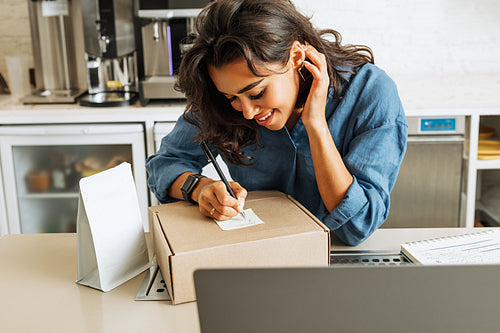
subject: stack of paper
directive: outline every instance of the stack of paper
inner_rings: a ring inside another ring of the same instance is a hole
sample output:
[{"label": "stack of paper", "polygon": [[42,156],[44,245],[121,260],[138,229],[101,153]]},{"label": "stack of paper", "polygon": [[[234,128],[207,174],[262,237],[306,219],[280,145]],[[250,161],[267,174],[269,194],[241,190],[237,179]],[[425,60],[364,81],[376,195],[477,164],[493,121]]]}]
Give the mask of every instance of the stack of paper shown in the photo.
[{"label": "stack of paper", "polygon": [[495,228],[493,229],[487,229],[483,231],[462,235],[445,237],[405,243],[401,244],[401,254],[414,263],[424,264],[428,265],[437,264],[500,264],[500,229]]}]

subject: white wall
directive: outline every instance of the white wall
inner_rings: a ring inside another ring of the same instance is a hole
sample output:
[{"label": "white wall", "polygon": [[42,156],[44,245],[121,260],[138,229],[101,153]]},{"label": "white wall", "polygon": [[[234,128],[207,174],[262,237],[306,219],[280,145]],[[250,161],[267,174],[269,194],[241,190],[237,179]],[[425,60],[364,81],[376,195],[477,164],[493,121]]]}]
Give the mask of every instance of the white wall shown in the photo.
[{"label": "white wall", "polygon": [[[450,73],[459,74],[500,72],[500,1],[495,0],[353,0],[292,0],[301,11],[313,17],[313,23],[321,28],[331,27],[342,33],[345,43],[366,44],[374,50],[376,64],[391,74],[405,74]],[[27,54],[31,55],[31,44],[27,4],[28,0],[0,0],[0,72],[5,76],[6,70],[4,57],[8,55]]]},{"label": "white wall", "polygon": [[500,0],[479,0],[475,1],[457,0],[293,0],[299,10],[312,17],[313,22],[317,27],[337,29],[342,35],[344,43],[357,44],[364,44],[371,47],[374,53],[376,64],[391,73],[404,74],[429,74],[454,73],[458,74],[500,72]]}]

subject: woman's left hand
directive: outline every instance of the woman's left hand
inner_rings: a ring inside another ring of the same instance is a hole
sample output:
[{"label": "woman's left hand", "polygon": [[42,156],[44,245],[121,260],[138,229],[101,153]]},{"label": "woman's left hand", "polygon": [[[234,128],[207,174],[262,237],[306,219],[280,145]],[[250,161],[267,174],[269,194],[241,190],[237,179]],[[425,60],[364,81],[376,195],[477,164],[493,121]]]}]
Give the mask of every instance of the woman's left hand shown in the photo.
[{"label": "woman's left hand", "polygon": [[305,68],[312,74],[313,80],[310,91],[302,112],[302,121],[306,129],[308,136],[317,185],[324,204],[328,211],[332,211],[343,199],[353,181],[353,178],[343,161],[341,156],[334,143],[332,133],[330,132],[325,114],[325,110],[330,84],[326,59],[325,55],[317,51],[312,45],[306,44],[305,49],[305,55],[310,61],[304,61]]},{"label": "woman's left hand", "polygon": [[306,128],[326,125],[325,110],[329,87],[330,85],[328,71],[325,55],[321,53],[309,44],[304,45],[305,55],[310,61],[306,60],[304,62],[304,67],[312,74],[313,80],[311,88],[302,113],[302,120]]}]

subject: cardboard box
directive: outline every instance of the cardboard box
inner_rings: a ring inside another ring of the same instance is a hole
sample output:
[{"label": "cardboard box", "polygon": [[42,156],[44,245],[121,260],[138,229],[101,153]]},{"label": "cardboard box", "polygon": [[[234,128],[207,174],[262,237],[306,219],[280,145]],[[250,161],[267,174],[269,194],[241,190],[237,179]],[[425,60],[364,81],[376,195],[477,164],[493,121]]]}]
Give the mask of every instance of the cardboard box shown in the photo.
[{"label": "cardboard box", "polygon": [[151,227],[156,256],[173,304],[177,304],[196,300],[193,276],[195,270],[201,268],[239,268],[260,267],[327,266],[329,262],[330,246],[329,229],[293,198],[277,191],[251,191],[246,200],[245,209],[252,208],[255,213],[264,223],[245,228],[223,231],[213,219],[201,215],[197,206],[186,202],[179,202],[150,207]]}]

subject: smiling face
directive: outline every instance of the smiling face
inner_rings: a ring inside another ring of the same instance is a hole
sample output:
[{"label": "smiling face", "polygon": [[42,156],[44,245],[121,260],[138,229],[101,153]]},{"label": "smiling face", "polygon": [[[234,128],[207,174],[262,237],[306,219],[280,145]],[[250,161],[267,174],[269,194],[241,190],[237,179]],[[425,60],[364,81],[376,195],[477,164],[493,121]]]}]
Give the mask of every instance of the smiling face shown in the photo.
[{"label": "smiling face", "polygon": [[256,70],[266,76],[255,76],[248,67],[246,60],[242,58],[233,62],[217,67],[209,65],[208,70],[210,76],[218,91],[228,99],[235,110],[242,112],[245,119],[254,120],[260,125],[272,130],[278,130],[286,126],[291,130],[300,116],[300,110],[294,109],[299,89],[299,78],[294,66],[289,62],[284,68],[276,65],[269,65],[267,69],[257,65]]}]

